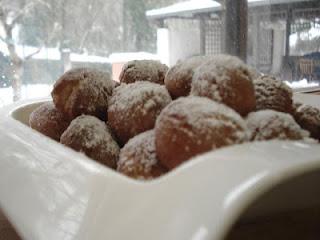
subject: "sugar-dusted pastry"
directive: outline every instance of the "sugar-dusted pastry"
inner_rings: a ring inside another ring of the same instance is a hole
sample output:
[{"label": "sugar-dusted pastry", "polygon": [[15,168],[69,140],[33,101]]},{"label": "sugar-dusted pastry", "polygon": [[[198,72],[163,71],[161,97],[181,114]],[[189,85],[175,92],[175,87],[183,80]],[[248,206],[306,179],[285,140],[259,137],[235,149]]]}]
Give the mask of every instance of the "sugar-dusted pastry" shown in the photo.
[{"label": "sugar-dusted pastry", "polygon": [[207,61],[195,70],[192,80],[191,89],[191,95],[198,96],[207,97],[218,102],[223,103],[237,111],[240,115],[245,116],[250,112],[255,110],[256,106],[255,93],[253,83],[252,74],[248,66],[243,61],[236,57],[227,55],[217,55],[212,57],[213,60]]},{"label": "sugar-dusted pastry", "polygon": [[164,81],[165,85],[173,99],[175,99],[182,96],[187,96],[190,94],[192,78],[195,70],[198,67],[208,60],[208,57],[200,56],[195,56],[197,57],[192,57],[182,61],[180,61],[175,65],[169,69],[166,76]]},{"label": "sugar-dusted pastry", "polygon": [[108,101],[115,85],[111,79],[109,73],[90,68],[76,68],[68,71],[61,76],[54,85],[54,87],[51,94],[56,107],[58,109],[62,112],[71,120],[82,114],[91,115],[95,116],[105,121],[107,111]]},{"label": "sugar-dusted pastry", "polygon": [[138,134],[151,129],[154,128],[155,122],[157,117],[165,106],[171,102],[171,98],[166,88],[162,85],[149,82],[145,82],[141,81],[130,84],[122,84],[114,90],[114,92],[109,102],[108,113],[108,122],[112,130],[116,136],[120,144],[123,145],[131,138]]},{"label": "sugar-dusted pastry", "polygon": [[155,134],[156,150],[159,161],[170,170],[191,158],[197,155],[208,151],[217,149],[222,147],[247,141],[247,135],[245,122],[240,115],[230,108],[225,105],[216,102],[204,97],[188,96],[190,97],[182,97],[172,102],[162,111],[157,120],[155,128]]},{"label": "sugar-dusted pastry", "polygon": [[30,115],[29,119],[29,123],[30,127],[51,138],[57,141],[60,141],[60,137],[64,131],[65,131],[68,126],[70,122],[64,115],[62,112],[55,108],[54,104],[52,102],[48,102],[41,105],[34,110]]},{"label": "sugar-dusted pastry", "polygon": [[296,104],[295,103],[296,107],[293,114],[295,119],[300,126],[304,129],[308,130],[310,132],[310,136],[313,138],[320,140],[320,110],[317,108],[313,107],[309,105],[302,104],[298,105]]},{"label": "sugar-dusted pastry", "polygon": [[120,154],[119,160],[117,164],[117,171],[135,179],[139,179],[146,180],[155,178],[160,176],[167,172],[167,171],[159,162],[157,158],[155,146],[155,139],[154,130],[149,130],[138,135],[130,139],[126,145],[121,149]]},{"label": "sugar-dusted pastry", "polygon": [[299,140],[309,136],[309,133],[301,128],[295,121],[291,115],[286,113],[274,111],[275,110],[261,110],[259,111],[250,113],[247,118],[247,124],[250,134],[250,139],[253,141],[269,140],[273,139],[288,140]]},{"label": "sugar-dusted pastry", "polygon": [[282,81],[271,76],[261,76],[253,81],[254,83],[256,99],[256,110],[273,109],[273,110],[288,113],[292,113],[292,103],[293,105],[292,96],[292,90]]},{"label": "sugar-dusted pastry", "polygon": [[165,76],[168,70],[168,67],[160,62],[155,60],[133,60],[125,64],[122,70],[119,78],[121,83],[133,83],[137,81],[147,81],[160,84],[163,85]]},{"label": "sugar-dusted pastry", "polygon": [[120,149],[118,145],[114,139],[108,127],[104,122],[93,116],[87,115],[81,115],[72,121],[70,125],[62,135],[60,141],[63,144],[75,150],[83,153],[89,157],[111,168],[116,168],[116,164],[119,156]]}]

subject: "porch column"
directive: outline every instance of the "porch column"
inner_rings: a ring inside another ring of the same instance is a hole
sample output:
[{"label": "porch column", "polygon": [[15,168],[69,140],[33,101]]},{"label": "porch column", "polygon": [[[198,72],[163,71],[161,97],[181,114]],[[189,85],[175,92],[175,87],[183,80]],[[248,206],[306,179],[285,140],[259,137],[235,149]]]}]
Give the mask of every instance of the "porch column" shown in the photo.
[{"label": "porch column", "polygon": [[258,68],[259,56],[259,36],[260,26],[259,17],[257,13],[253,13],[252,18],[252,42],[253,56],[252,63],[251,63],[254,67]]},{"label": "porch column", "polygon": [[170,48],[169,50],[170,45],[169,40],[170,36],[169,35],[170,33],[168,28],[164,28],[158,28],[157,31],[157,54],[159,57],[161,62],[167,64],[165,65],[170,65]]},{"label": "porch column", "polygon": [[286,24],[286,34],[285,38],[286,36],[285,43],[285,59],[288,61],[290,54],[290,37],[291,31],[292,15],[292,9],[288,9],[287,13]]},{"label": "porch column", "polygon": [[225,0],[225,32],[224,30],[225,36],[225,52],[229,54],[237,56],[246,61],[247,55],[247,45],[248,23],[248,4],[247,0],[236,0],[238,1],[230,0]]},{"label": "porch column", "polygon": [[205,18],[204,16],[200,16],[200,20],[199,18],[200,24],[200,53],[201,55],[205,55],[206,53],[206,33]]}]

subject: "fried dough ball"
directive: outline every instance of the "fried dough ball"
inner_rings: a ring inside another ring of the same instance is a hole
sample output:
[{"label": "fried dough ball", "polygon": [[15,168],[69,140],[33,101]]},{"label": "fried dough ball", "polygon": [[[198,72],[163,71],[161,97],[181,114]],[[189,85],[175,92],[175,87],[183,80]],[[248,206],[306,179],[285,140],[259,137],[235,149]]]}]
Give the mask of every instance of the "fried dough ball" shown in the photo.
[{"label": "fried dough ball", "polygon": [[256,110],[272,109],[276,111],[288,113],[292,113],[292,106],[293,102],[292,97],[292,90],[283,82],[271,76],[261,76],[253,81],[255,90],[256,100]]},{"label": "fried dough ball", "polygon": [[141,179],[146,180],[155,178],[160,176],[167,172],[167,171],[158,161],[155,148],[155,139],[154,130],[149,130],[138,135],[129,140],[127,144],[121,149],[120,154],[119,160],[117,166],[117,171],[135,179]]},{"label": "fried dough ball", "polygon": [[188,97],[182,97],[174,101],[163,110],[156,121],[155,132],[156,151],[158,158],[162,165],[170,169],[174,168],[189,159],[199,154],[226,146],[243,142],[247,140],[247,136],[245,123],[239,114],[230,108],[224,105],[203,97],[190,96]]},{"label": "fried dough ball", "polygon": [[113,88],[115,88],[119,86],[120,84],[120,82],[113,80],[112,79],[113,86],[114,84]]},{"label": "fried dough ball", "polygon": [[112,93],[114,85],[110,77],[109,73],[89,68],[75,68],[65,73],[57,80],[51,93],[55,106],[67,116],[71,120],[80,115],[83,114],[96,116],[102,120],[106,120],[106,113],[108,104],[108,100]]},{"label": "fried dough ball", "polygon": [[48,102],[41,105],[34,110],[30,115],[29,119],[29,123],[30,127],[51,138],[59,142],[62,134],[66,129],[69,125],[70,121],[67,120],[63,114],[63,113],[56,109],[53,103],[52,102]]},{"label": "fried dough ball", "polygon": [[275,110],[262,110],[250,113],[247,118],[247,124],[250,134],[250,139],[253,141],[269,140],[273,139],[288,140],[300,140],[309,136],[308,132],[300,128],[300,127],[295,121],[291,115],[286,113],[274,111]]},{"label": "fried dough ball", "polygon": [[168,68],[166,65],[154,60],[133,60],[135,61],[130,61],[124,65],[124,66],[121,73],[119,78],[121,83],[133,83],[137,81],[147,81],[160,84],[162,85],[164,84],[164,80],[167,70],[168,72]]},{"label": "fried dough ball", "polygon": [[206,62],[196,69],[192,79],[191,90],[191,95],[198,96],[207,97],[211,99],[225,104],[233,109],[243,116],[245,116],[250,112],[254,110],[256,106],[255,95],[252,78],[252,74],[246,64],[238,58],[236,57],[225,55],[217,55],[210,61]]},{"label": "fried dough ball", "polygon": [[165,87],[161,85],[149,82],[137,82],[130,84],[122,84],[114,90],[114,92],[109,102],[108,113],[108,122],[111,128],[121,145],[123,145],[131,138],[138,134],[153,128],[157,117],[164,107],[171,102],[171,98]]},{"label": "fried dough ball", "polygon": [[173,99],[175,99],[182,96],[188,96],[190,92],[191,88],[191,83],[194,72],[194,70],[208,60],[208,57],[200,56],[196,56],[179,62],[171,68],[170,68],[165,77],[164,83],[170,94]]},{"label": "fried dough ball", "polygon": [[320,110],[317,108],[307,105],[306,105],[301,104],[296,106],[294,113],[294,117],[297,122],[302,128],[307,130],[310,132],[310,136],[313,138],[320,140]]},{"label": "fried dough ball", "polygon": [[104,122],[93,116],[85,115],[81,115],[73,120],[70,125],[62,135],[60,141],[63,144],[77,151],[81,152],[100,163],[105,165],[111,168],[116,168],[116,163],[118,159],[120,150],[115,140],[114,140],[108,127]]}]

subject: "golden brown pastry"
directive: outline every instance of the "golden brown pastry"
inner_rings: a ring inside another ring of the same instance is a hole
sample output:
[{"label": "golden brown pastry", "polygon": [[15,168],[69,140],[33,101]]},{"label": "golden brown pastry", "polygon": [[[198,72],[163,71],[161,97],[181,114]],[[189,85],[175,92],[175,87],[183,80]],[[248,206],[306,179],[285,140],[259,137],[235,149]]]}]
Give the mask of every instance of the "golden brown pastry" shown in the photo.
[{"label": "golden brown pastry", "polygon": [[62,112],[55,108],[54,104],[52,102],[48,102],[41,105],[34,110],[30,115],[29,119],[29,123],[30,127],[51,138],[57,141],[60,141],[60,137],[64,131],[65,131],[68,126],[70,122],[65,117]]},{"label": "golden brown pastry", "polygon": [[245,123],[241,116],[230,108],[222,104],[213,101],[207,98],[191,96],[189,97],[182,97],[174,101],[165,108],[158,117],[155,128],[156,148],[158,159],[166,168],[171,169],[179,165],[189,159],[199,154],[226,146],[243,142],[247,140],[247,136]]},{"label": "golden brown pastry", "polygon": [[160,63],[159,61],[153,60],[133,60],[135,61],[130,61],[124,65],[119,78],[121,83],[133,83],[137,81],[147,81],[163,85],[164,83],[164,78],[168,69],[168,67],[164,64]]},{"label": "golden brown pastry", "polygon": [[149,82],[136,82],[131,84],[122,84],[114,90],[114,92],[109,102],[108,113],[108,122],[112,130],[116,136],[120,144],[123,145],[131,138],[138,134],[153,128],[157,117],[164,107],[171,102],[171,98],[165,87],[161,85]]},{"label": "golden brown pastry", "polygon": [[269,140],[273,139],[288,140],[299,140],[309,136],[308,132],[300,128],[300,127],[295,121],[291,115],[286,113],[274,111],[275,110],[262,110],[250,113],[247,118],[247,124],[250,134],[250,139],[253,141]]},{"label": "golden brown pastry", "polygon": [[93,116],[85,115],[81,115],[72,121],[70,125],[62,135],[60,141],[63,144],[77,151],[81,152],[100,163],[105,165],[111,168],[116,168],[116,163],[118,159],[120,150],[115,140],[114,140],[108,127],[104,122]]},{"label": "golden brown pastry", "polygon": [[225,55],[217,55],[211,60],[206,62],[196,69],[192,79],[191,90],[191,94],[195,96],[200,96],[207,97],[211,99],[225,104],[233,109],[243,116],[245,116],[251,111],[255,110],[256,105],[255,94],[253,84],[252,74],[247,65],[238,58],[236,57]]},{"label": "golden brown pastry", "polygon": [[308,130],[310,133],[311,137],[320,140],[320,110],[317,108],[307,105],[301,104],[297,105],[296,103],[296,107],[293,114],[295,119],[300,126],[304,129]]},{"label": "golden brown pastry", "polygon": [[283,82],[271,76],[262,76],[254,80],[255,93],[256,97],[256,110],[272,109],[273,110],[288,113],[292,113],[292,103],[293,105],[292,96],[292,90]]},{"label": "golden brown pastry", "polygon": [[102,120],[106,120],[106,113],[108,104],[108,100],[112,93],[114,86],[109,74],[92,68],[75,68],[65,73],[59,78],[55,84],[51,94],[56,107],[58,109],[62,112],[71,120],[80,115],[83,114],[96,116]]},{"label": "golden brown pastry", "polygon": [[192,57],[183,61],[180,61],[175,65],[171,68],[170,68],[165,77],[164,83],[170,94],[173,99],[175,99],[182,96],[187,96],[190,94],[192,78],[194,73],[194,70],[208,60],[208,57],[200,56],[195,56],[197,57]]},{"label": "golden brown pastry", "polygon": [[121,149],[120,154],[119,160],[117,166],[117,171],[135,179],[139,179],[146,180],[155,178],[160,176],[167,172],[167,171],[159,162],[157,158],[155,147],[155,139],[154,130],[149,130],[138,135],[129,140],[127,144]]}]

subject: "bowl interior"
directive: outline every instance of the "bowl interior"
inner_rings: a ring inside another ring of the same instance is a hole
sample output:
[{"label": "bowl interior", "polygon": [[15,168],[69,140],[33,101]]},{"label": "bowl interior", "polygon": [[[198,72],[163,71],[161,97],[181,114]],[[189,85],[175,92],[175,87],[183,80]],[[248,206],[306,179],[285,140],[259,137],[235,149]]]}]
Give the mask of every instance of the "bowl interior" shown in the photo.
[{"label": "bowl interior", "polygon": [[[314,170],[297,176],[293,178],[281,182],[266,191],[252,202],[248,202],[247,207],[237,219],[235,223],[224,239],[228,240],[253,239],[260,239],[259,236],[267,236],[262,239],[304,239],[300,234],[309,234],[309,239],[319,239],[312,236],[320,236],[319,228],[320,216],[320,188],[315,186],[320,182],[320,170]],[[26,104],[18,107],[11,111],[12,118],[28,126],[30,112],[48,100],[44,101]],[[299,226],[308,226],[308,228],[299,228]],[[315,103],[311,99],[309,103]]]},{"label": "bowl interior", "polygon": [[41,101],[39,102],[31,103],[20,106],[14,109],[11,113],[12,118],[28,126],[29,126],[29,117],[33,110],[34,110],[42,104],[49,101]]},{"label": "bowl interior", "polygon": [[249,240],[260,239],[261,235],[265,239],[271,239],[275,240],[286,239],[296,240],[305,239],[319,239],[320,233],[320,189],[317,185],[320,181],[320,170],[314,170],[287,180],[273,187],[258,197],[255,201],[248,205],[247,209],[242,213],[227,235],[226,240],[239,240],[244,239]]}]

